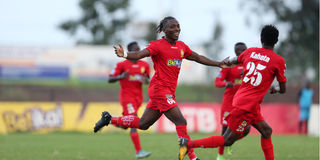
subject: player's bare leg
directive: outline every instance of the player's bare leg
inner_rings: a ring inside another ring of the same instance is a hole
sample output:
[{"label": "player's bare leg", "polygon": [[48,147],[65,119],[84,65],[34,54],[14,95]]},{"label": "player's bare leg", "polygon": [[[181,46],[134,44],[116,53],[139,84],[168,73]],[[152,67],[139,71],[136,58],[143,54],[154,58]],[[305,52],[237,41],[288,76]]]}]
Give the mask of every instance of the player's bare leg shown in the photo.
[{"label": "player's bare leg", "polygon": [[256,124],[252,125],[261,133],[261,146],[264,153],[265,157],[266,160],[274,160],[274,155],[273,146],[271,138],[272,133],[272,129],[265,121],[261,121]]}]

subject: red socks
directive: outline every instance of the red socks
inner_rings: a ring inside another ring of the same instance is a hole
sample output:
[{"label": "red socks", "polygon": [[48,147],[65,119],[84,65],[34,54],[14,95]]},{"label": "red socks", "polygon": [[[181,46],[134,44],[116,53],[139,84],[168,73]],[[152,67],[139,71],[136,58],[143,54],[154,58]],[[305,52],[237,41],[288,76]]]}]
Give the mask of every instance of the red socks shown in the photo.
[{"label": "red socks", "polygon": [[223,155],[224,153],[224,146],[219,146],[218,153],[219,155]]},{"label": "red socks", "polygon": [[[186,138],[190,141],[191,140],[189,135],[187,133],[187,125],[178,125],[180,126],[176,126],[176,130],[178,137],[178,138],[182,138],[180,137]],[[193,148],[189,148],[188,151],[188,155],[191,160],[197,157],[194,152],[194,149]]]},{"label": "red socks", "polygon": [[261,146],[265,156],[265,160],[274,160],[273,144],[272,143],[271,138],[262,138],[261,136]]},{"label": "red socks", "polygon": [[193,140],[189,141],[188,143],[188,147],[195,148],[203,147],[204,148],[214,148],[219,146],[223,146],[225,142],[223,136],[212,136],[210,137],[201,139]]},{"label": "red socks", "polygon": [[140,143],[139,135],[138,132],[130,132],[130,136],[135,148],[137,154],[141,149],[142,149]]},{"label": "red socks", "polygon": [[128,115],[130,116],[116,117],[112,117],[111,122],[111,124],[119,125],[124,127],[133,128],[139,128],[139,122],[140,118],[136,116]]}]

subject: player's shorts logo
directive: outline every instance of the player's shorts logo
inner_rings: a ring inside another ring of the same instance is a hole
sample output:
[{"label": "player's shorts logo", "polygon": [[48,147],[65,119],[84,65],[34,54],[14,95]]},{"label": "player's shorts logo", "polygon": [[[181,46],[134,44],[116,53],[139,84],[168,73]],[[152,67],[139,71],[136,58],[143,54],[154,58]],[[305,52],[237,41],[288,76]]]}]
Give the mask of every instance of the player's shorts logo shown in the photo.
[{"label": "player's shorts logo", "polygon": [[131,114],[135,112],[135,110],[132,104],[133,103],[128,103],[127,106],[128,114]]},{"label": "player's shorts logo", "polygon": [[247,126],[247,121],[244,120],[238,127],[238,129],[236,129],[236,131],[241,132],[243,132],[245,127]]},{"label": "player's shorts logo", "polygon": [[222,120],[222,124],[227,125],[227,121],[225,120],[226,118],[229,114],[229,112],[224,112]]},{"label": "player's shorts logo", "polygon": [[166,94],[166,96],[168,104],[171,104],[169,105],[176,103],[176,101],[174,100],[172,95],[168,94]]}]

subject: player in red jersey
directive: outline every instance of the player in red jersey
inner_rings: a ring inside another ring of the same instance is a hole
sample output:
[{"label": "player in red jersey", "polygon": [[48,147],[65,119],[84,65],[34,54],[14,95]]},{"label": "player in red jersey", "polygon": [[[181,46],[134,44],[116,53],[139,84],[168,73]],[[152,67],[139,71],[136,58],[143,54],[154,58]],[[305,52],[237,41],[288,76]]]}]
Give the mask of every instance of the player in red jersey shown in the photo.
[{"label": "player in red jersey", "polygon": [[[180,26],[177,20],[172,17],[165,17],[160,23],[157,29],[158,33],[162,32],[166,33],[164,37],[158,40],[152,41],[148,44],[146,49],[134,53],[137,54],[127,54],[119,43],[119,47],[114,46],[117,56],[129,59],[139,59],[150,56],[154,64],[155,73],[150,82],[149,91],[148,91],[150,99],[144,112],[141,118],[134,116],[113,117],[107,112],[102,112],[102,118],[96,123],[95,130],[97,130],[110,123],[122,126],[146,130],[160,118],[163,114],[171,121],[175,124],[177,133],[179,139],[183,138],[190,139],[189,135],[187,133],[187,123],[179,108],[175,98],[175,91],[182,61],[184,59],[186,59],[210,66],[229,67],[223,62],[217,62],[200,55],[193,51],[183,42],[178,40],[180,32]],[[198,159],[194,153],[193,149],[189,149],[188,155],[191,160]],[[179,152],[184,153],[186,152],[187,148],[183,147],[179,147]],[[182,154],[179,154],[179,159],[182,160]]]},{"label": "player in red jersey", "polygon": [[[221,69],[218,75],[215,80],[215,86],[220,88],[224,87],[226,88],[225,90],[221,108],[220,121],[220,122],[222,126],[222,135],[224,134],[227,128],[227,121],[225,120],[226,116],[230,113],[233,108],[232,103],[234,96],[239,88],[242,81],[241,79],[242,79],[243,66],[239,64],[240,65],[235,65],[231,68],[227,68]],[[239,42],[235,44],[234,49],[236,56],[238,56],[244,51],[248,48],[247,47],[243,42]],[[225,159],[224,154],[224,146],[219,146],[217,160],[223,160]],[[246,136],[250,131],[250,127],[249,126],[243,134],[242,137]],[[227,154],[231,155],[231,148],[226,146],[226,150]]]},{"label": "player in red jersey", "polygon": [[245,51],[239,56],[225,61],[225,63],[230,65],[240,63],[244,65],[244,75],[241,86],[234,97],[233,102],[234,108],[226,118],[228,125],[227,130],[223,136],[213,136],[201,139],[189,141],[186,139],[181,139],[182,145],[188,148],[195,148],[199,147],[210,148],[214,148],[220,146],[230,146],[240,137],[249,125],[251,125],[257,129],[261,134],[261,146],[266,160],[274,160],[273,145],[271,139],[272,129],[265,121],[260,112],[260,105],[264,97],[271,85],[275,77],[279,83],[279,87],[271,87],[270,94],[279,93],[285,93],[286,87],[286,79],[284,72],[286,68],[284,59],[273,51],[274,46],[277,42],[279,33],[276,27],[269,25],[263,27],[261,34],[261,38],[262,48],[250,48]]},{"label": "player in red jersey", "polygon": [[[143,101],[142,84],[147,84],[149,81],[149,65],[147,62],[140,60],[125,60],[121,62],[118,62],[115,68],[109,76],[109,82],[113,83],[114,82],[119,81],[121,86],[120,91],[120,102],[122,106],[123,110],[123,115],[125,116],[132,115],[137,116],[137,112]],[[136,158],[144,158],[150,156],[151,153],[146,151],[142,150],[138,133],[136,128],[130,128],[130,136],[135,148],[136,152]],[[128,51],[139,51],[140,47],[138,46],[137,42],[130,42],[127,47]],[[120,127],[125,129],[128,127]]]}]

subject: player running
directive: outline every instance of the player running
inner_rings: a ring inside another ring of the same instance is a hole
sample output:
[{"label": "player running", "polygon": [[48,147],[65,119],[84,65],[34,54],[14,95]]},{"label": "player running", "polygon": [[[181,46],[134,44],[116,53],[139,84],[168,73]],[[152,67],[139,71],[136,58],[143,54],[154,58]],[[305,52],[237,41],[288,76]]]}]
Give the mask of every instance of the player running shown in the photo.
[{"label": "player running", "polygon": [[[103,112],[100,120],[95,124],[94,131],[96,132],[104,126],[108,125],[109,123],[127,127],[145,130],[149,128],[153,124],[164,114],[169,120],[175,124],[177,133],[179,139],[184,138],[190,140],[190,137],[187,132],[187,123],[179,108],[175,98],[175,92],[181,65],[183,59],[186,59],[210,66],[229,67],[223,62],[217,62],[200,55],[193,51],[183,42],[178,40],[180,32],[180,26],[177,20],[173,17],[165,17],[160,23],[157,28],[157,33],[164,32],[165,36],[158,40],[152,41],[147,45],[147,48],[137,52],[129,52],[129,54],[125,53],[120,43],[118,47],[114,46],[117,56],[129,59],[139,59],[150,56],[154,64],[155,73],[150,82],[148,93],[150,99],[144,112],[141,118],[134,116],[113,117],[107,112]],[[191,147],[188,153],[189,158],[192,160],[198,159]],[[185,154],[186,152],[186,148],[180,148],[178,152]],[[182,154],[179,154],[179,159],[182,159]],[[137,54],[130,54],[135,53]]]},{"label": "player running", "polygon": [[[138,110],[142,103],[143,99],[142,84],[147,84],[149,81],[149,65],[147,62],[140,60],[125,60],[118,63],[114,69],[109,76],[109,82],[113,83],[114,82],[119,81],[121,86],[120,91],[120,102],[122,106],[123,110],[122,115],[127,116],[132,115],[137,116]],[[136,128],[130,128],[130,136],[135,148],[136,152],[136,158],[144,158],[150,156],[151,154],[150,152],[146,152],[141,148],[140,142],[139,135]],[[138,46],[137,42],[130,42],[127,47],[128,51],[139,51],[140,47]]]},{"label": "player running", "polygon": [[[222,126],[222,135],[224,134],[227,128],[227,121],[225,120],[226,116],[230,113],[233,108],[232,103],[234,96],[239,88],[242,81],[242,78],[243,66],[239,64],[237,65],[233,65],[232,68],[227,68],[221,69],[218,75],[215,80],[215,86],[220,88],[224,87],[226,88],[224,94],[222,102],[221,110],[220,115],[220,122]],[[248,48],[247,47],[244,42],[239,42],[235,44],[234,49],[236,56],[238,56],[244,51]],[[223,146],[219,146],[217,160],[223,160],[225,159],[224,155],[224,151],[225,147]],[[227,146],[226,149],[226,153],[231,156],[231,146]],[[247,135],[250,131],[250,127],[248,127],[241,137],[243,137]]]},{"label": "player running", "polygon": [[279,87],[271,87],[271,94],[278,93],[285,93],[286,89],[286,78],[284,74],[286,67],[284,59],[273,51],[274,47],[278,40],[279,31],[274,25],[265,25],[261,32],[261,38],[262,48],[250,48],[245,51],[239,56],[225,61],[228,65],[241,63],[244,67],[244,75],[242,83],[233,100],[233,105],[234,107],[226,119],[228,123],[228,128],[223,136],[213,136],[201,139],[189,141],[186,139],[181,139],[180,148],[195,148],[199,147],[210,148],[214,148],[220,146],[230,146],[240,137],[249,125],[251,125],[257,129],[261,134],[261,146],[266,160],[274,160],[274,156],[273,145],[271,139],[272,129],[265,121],[260,112],[260,105],[264,97],[271,85],[275,77],[279,83]]}]

